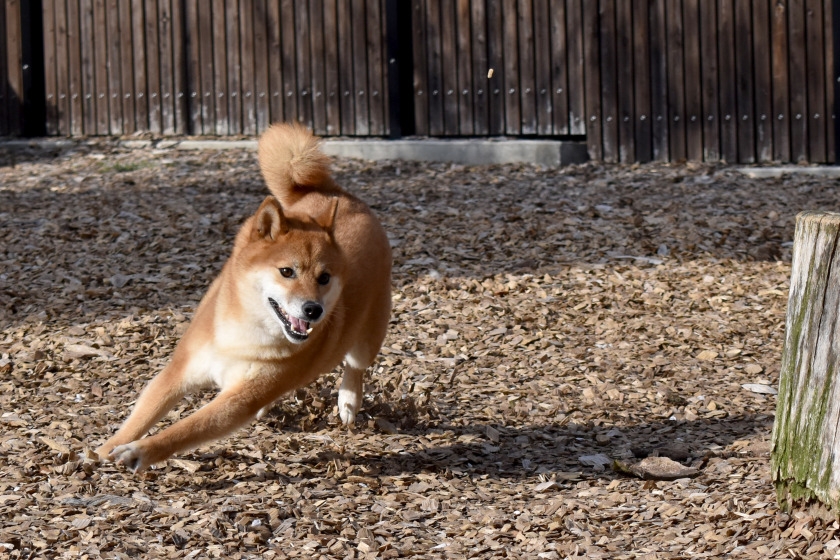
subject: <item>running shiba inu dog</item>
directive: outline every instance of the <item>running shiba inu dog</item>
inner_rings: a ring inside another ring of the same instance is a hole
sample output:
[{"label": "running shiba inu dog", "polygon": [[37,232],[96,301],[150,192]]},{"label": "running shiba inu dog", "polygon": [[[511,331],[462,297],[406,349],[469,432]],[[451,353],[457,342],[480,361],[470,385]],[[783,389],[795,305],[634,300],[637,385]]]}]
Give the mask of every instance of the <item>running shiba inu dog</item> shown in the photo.
[{"label": "running shiba inu dog", "polygon": [[[113,437],[96,450],[100,457],[121,463],[136,473],[173,455],[222,437],[255,419],[283,394],[309,383],[344,360],[345,370],[338,396],[339,416],[345,425],[353,424],[362,400],[364,371],[373,363],[385,336],[391,308],[391,251],[385,232],[366,204],[341,189],[331,178],[327,156],[320,151],[318,139],[300,125],[272,125],[260,138],[258,152],[260,169],[272,195],[266,198],[237,234],[231,256],[199,305],[192,321],[167,366],[145,387],[129,417]],[[221,392],[205,406],[154,435],[142,438],[186,393],[215,383]]]}]

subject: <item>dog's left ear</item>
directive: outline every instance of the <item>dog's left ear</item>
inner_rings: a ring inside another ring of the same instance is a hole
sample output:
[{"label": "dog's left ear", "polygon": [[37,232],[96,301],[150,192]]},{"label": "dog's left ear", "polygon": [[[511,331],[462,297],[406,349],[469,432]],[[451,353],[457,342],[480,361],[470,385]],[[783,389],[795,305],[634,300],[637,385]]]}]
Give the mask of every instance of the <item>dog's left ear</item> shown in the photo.
[{"label": "dog's left ear", "polygon": [[339,201],[338,197],[333,197],[330,207],[315,220],[318,225],[332,235],[334,229],[335,217],[336,217]]},{"label": "dog's left ear", "polygon": [[255,219],[252,232],[252,238],[256,239],[260,238],[274,240],[288,231],[288,224],[279,201],[273,196],[267,196],[255,214]]}]

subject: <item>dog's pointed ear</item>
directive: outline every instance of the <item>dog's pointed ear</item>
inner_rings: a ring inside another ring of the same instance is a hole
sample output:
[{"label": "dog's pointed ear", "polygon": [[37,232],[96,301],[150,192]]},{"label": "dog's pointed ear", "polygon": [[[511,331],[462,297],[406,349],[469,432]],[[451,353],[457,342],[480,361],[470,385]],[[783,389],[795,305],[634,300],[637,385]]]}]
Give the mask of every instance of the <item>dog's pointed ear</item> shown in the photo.
[{"label": "dog's pointed ear", "polygon": [[316,219],[316,223],[323,229],[332,234],[333,230],[339,202],[339,198],[334,197],[331,202],[330,207]]},{"label": "dog's pointed ear", "polygon": [[288,230],[288,223],[281,206],[278,200],[273,196],[268,196],[263,202],[256,213],[252,231],[252,238],[276,240],[281,235],[285,234]]}]

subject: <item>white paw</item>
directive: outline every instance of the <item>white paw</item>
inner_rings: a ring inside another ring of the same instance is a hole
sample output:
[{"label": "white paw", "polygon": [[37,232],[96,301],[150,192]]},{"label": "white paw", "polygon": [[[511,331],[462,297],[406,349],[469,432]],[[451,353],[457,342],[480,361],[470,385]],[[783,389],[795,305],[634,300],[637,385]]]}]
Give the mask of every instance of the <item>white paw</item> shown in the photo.
[{"label": "white paw", "polygon": [[361,402],[361,395],[353,391],[345,389],[340,389],[338,397],[338,410],[342,423],[346,426],[351,426],[355,424],[356,416],[360,408]]},{"label": "white paw", "polygon": [[146,454],[137,442],[133,442],[128,444],[117,446],[110,453],[109,458],[114,462],[118,464],[122,464],[134,473],[140,472],[148,468],[150,464],[147,460]]}]

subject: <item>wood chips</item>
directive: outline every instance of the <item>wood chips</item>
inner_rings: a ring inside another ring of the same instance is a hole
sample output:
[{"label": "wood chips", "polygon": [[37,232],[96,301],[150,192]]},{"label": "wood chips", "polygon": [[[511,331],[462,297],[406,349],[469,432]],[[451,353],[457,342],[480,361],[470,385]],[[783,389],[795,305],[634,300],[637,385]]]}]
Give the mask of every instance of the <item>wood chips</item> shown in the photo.
[{"label": "wood chips", "polygon": [[[832,558],[840,552],[839,526],[802,513],[783,514],[777,506],[768,467],[789,277],[794,214],[802,209],[838,210],[835,183],[811,177],[753,181],[726,167],[691,165],[608,166],[592,164],[555,170],[515,165],[476,167],[398,162],[336,161],[340,184],[367,201],[381,217],[394,246],[394,308],[389,336],[366,386],[365,402],[354,431],[343,430],[335,414],[338,372],[278,402],[272,413],[227,439],[174,459],[140,476],[95,460],[90,451],[116,430],[144,384],[163,367],[203,293],[227,257],[237,227],[265,196],[253,151],[191,152],[124,148],[99,140],[51,154],[41,148],[0,154],[0,554],[9,558],[723,558]],[[171,423],[212,397],[209,392],[187,400],[160,424]]]}]

